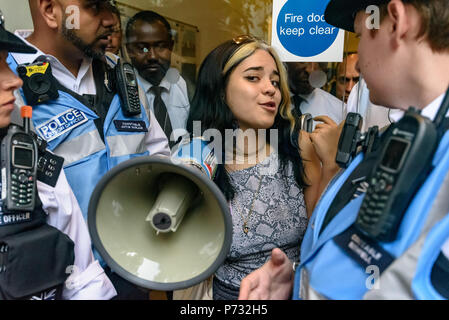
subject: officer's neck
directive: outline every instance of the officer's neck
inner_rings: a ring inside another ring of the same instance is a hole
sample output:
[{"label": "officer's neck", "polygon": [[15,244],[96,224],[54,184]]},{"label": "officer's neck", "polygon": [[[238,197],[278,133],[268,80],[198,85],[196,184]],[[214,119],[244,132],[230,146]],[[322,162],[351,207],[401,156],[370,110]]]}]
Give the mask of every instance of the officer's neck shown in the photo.
[{"label": "officer's neck", "polygon": [[38,48],[39,50],[48,55],[52,55],[53,56],[72,73],[74,77],[77,77],[81,65],[84,57],[83,53],[72,45],[58,40],[59,39],[52,39],[52,37],[43,37],[33,32],[26,40]]}]

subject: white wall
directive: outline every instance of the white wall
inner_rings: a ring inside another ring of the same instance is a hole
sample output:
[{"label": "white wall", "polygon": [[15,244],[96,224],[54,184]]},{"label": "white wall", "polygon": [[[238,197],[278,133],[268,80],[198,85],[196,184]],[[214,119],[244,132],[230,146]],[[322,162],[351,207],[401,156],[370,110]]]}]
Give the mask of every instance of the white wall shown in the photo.
[{"label": "white wall", "polygon": [[28,0],[0,0],[0,9],[5,17],[6,30],[13,31],[19,29],[32,29],[32,23],[31,16],[29,11],[29,7]]}]

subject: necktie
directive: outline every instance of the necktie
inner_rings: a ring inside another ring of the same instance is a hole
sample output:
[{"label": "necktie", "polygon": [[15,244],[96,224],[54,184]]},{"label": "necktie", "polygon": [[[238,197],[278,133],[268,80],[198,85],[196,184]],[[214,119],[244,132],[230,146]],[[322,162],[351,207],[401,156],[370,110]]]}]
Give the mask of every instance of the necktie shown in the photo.
[{"label": "necktie", "polygon": [[154,86],[149,90],[155,95],[154,100],[154,112],[156,119],[160,125],[167,137],[168,138],[170,147],[171,147],[172,143],[170,140],[170,136],[172,132],[172,127],[165,103],[162,99],[161,95],[163,88],[159,86]]},{"label": "necktie", "polygon": [[300,107],[301,103],[305,100],[303,98],[296,94],[292,96],[293,103],[294,105],[293,114],[296,119],[298,119],[302,114]]}]

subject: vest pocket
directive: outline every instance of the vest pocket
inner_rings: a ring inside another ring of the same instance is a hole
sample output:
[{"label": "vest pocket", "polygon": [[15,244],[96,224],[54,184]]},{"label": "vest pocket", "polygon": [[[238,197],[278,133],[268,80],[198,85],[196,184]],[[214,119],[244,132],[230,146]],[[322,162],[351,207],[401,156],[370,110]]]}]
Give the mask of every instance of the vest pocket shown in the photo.
[{"label": "vest pocket", "polygon": [[38,228],[6,237],[0,240],[0,300],[51,300],[60,299],[65,280],[70,275],[66,273],[67,267],[73,265],[74,261],[74,243],[69,237],[57,229],[46,224]]}]

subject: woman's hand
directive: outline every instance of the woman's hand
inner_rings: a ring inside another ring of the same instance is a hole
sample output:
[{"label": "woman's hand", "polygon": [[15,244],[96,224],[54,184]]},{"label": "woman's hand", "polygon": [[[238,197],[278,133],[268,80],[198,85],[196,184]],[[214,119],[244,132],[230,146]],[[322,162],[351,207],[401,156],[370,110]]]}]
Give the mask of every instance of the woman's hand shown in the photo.
[{"label": "woman's hand", "polygon": [[344,120],[339,126],[330,118],[326,116],[319,116],[314,118],[315,121],[319,121],[324,122],[317,124],[314,130],[310,135],[310,138],[317,154],[322,163],[323,167],[334,168],[338,167],[335,160],[337,154],[339,138],[344,124]]},{"label": "woman's hand", "polygon": [[291,296],[293,285],[294,275],[291,261],[288,258],[285,253],[278,248],[272,249],[271,259],[266,262],[263,266],[249,274],[249,275],[242,280],[240,288],[239,300],[286,300]]}]

